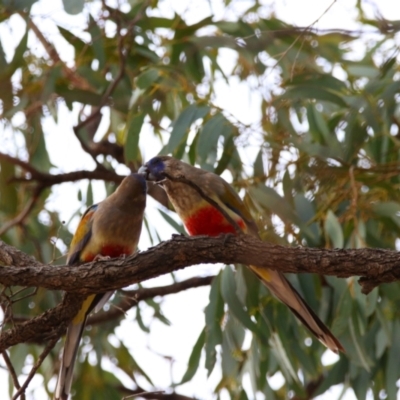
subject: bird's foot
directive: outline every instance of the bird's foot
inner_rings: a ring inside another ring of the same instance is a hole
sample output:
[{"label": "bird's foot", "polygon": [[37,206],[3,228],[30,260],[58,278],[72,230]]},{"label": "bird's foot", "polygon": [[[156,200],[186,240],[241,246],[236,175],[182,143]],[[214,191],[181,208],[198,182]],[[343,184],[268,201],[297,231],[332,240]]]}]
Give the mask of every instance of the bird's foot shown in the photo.
[{"label": "bird's foot", "polygon": [[97,254],[93,260],[94,261],[102,261],[111,259],[111,257],[109,256],[105,256],[98,254],[98,256]]},{"label": "bird's foot", "polygon": [[228,244],[229,239],[235,236],[233,233],[227,232],[229,233],[226,233],[222,235],[223,237],[223,244],[224,246]]}]

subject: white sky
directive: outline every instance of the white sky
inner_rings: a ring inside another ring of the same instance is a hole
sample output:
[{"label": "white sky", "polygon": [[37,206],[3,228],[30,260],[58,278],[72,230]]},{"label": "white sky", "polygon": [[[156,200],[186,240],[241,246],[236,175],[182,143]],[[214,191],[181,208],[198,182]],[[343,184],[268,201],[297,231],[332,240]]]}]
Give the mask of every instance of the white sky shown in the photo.
[{"label": "white sky", "polygon": [[[208,288],[191,289],[176,295],[168,296],[163,299],[163,310],[173,326],[168,327],[155,320],[151,325],[151,335],[144,334],[134,321],[136,311],[130,312],[117,331],[117,335],[131,351],[135,359],[139,364],[161,388],[168,388],[171,383],[171,373],[174,381],[179,381],[186,369],[186,363],[193,346],[204,324],[204,316],[203,311],[208,299]],[[319,28],[357,29],[354,21],[356,0],[348,0],[285,0],[277,1],[265,0],[266,9],[276,10],[277,17],[299,26],[307,26],[318,20],[314,27]],[[59,115],[59,121],[57,126],[51,118],[44,120],[44,128],[51,160],[59,172],[93,168],[94,164],[90,157],[82,151],[72,132],[72,127],[76,122],[76,112],[71,114],[65,108]],[[243,122],[249,124],[258,120],[259,98],[248,90],[247,84],[240,84],[233,78],[228,85],[219,81],[217,104]],[[47,36],[63,49],[60,57],[69,63],[73,58],[71,48],[60,39],[50,20],[58,21],[63,27],[78,28],[86,23],[83,18],[65,14],[60,0],[42,0],[34,5],[32,12]],[[216,19],[223,18],[221,1],[192,1],[164,0],[160,7],[164,16],[171,16],[174,10],[180,13],[184,12],[190,24],[210,14],[210,3]],[[79,186],[85,194],[86,182],[58,185],[48,204],[49,208],[62,212],[62,218],[67,221],[76,210],[82,208],[75,194]],[[215,371],[207,380],[205,369],[200,369],[193,380],[177,389],[179,393],[204,399],[211,399],[213,389],[220,379],[219,371]],[[372,19],[378,10],[387,19],[400,20],[400,2],[395,0],[362,1],[367,7]],[[12,58],[13,50],[12,43],[17,43],[23,32],[20,21],[16,17],[10,25],[0,24],[0,36],[4,46],[6,42],[11,46],[5,49],[8,57]],[[156,203],[149,198],[146,214],[155,226],[163,226],[162,238],[167,240],[174,231],[159,216]],[[145,159],[149,159],[159,151],[160,145],[150,134],[141,134],[140,144]],[[178,273],[179,279],[201,275],[216,274],[218,266],[201,266],[189,268]],[[45,399],[46,395],[40,388],[42,378],[36,377],[29,387],[27,399]],[[0,399],[8,399],[8,387],[7,372],[0,369]],[[11,136],[5,130],[0,137],[0,148],[13,149],[14,143]],[[94,202],[100,201],[106,196],[101,183],[94,183]],[[173,282],[169,276],[164,276],[145,283],[148,285],[165,285]],[[338,387],[320,397],[320,400],[338,398],[342,388]],[[231,54],[228,50],[223,52],[222,64],[229,68]],[[139,246],[141,250],[150,246],[148,235],[143,234]],[[235,15],[235,8],[246,7],[249,3],[245,0],[232,7],[231,15]],[[277,376],[270,383],[275,387],[279,387],[282,383],[281,377]],[[349,390],[343,398],[352,400],[356,397]],[[144,314],[145,320],[150,321],[151,315]],[[126,170],[122,166],[118,173],[124,174]],[[173,367],[167,358],[174,358]],[[332,3],[334,3],[327,13],[322,15]],[[248,99],[239,102],[231,99]],[[144,387],[150,389],[147,385],[143,383]]]}]

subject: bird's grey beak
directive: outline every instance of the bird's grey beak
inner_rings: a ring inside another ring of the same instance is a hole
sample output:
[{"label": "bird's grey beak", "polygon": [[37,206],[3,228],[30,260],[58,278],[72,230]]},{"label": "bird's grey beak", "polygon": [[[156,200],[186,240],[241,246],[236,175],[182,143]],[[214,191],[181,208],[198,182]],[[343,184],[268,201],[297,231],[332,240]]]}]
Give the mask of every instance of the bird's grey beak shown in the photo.
[{"label": "bird's grey beak", "polygon": [[144,165],[139,168],[138,173],[139,174],[145,177],[146,181],[147,180],[149,173],[148,169],[146,165]]}]

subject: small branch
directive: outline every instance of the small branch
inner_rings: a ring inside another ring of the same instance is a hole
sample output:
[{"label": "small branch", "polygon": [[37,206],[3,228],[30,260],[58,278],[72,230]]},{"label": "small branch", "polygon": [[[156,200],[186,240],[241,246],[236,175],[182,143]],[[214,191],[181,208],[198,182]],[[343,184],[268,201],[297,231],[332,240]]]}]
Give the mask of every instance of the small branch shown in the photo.
[{"label": "small branch", "polygon": [[11,220],[3,224],[1,228],[0,229],[0,236],[1,236],[11,228],[16,225],[18,225],[22,223],[33,209],[38,200],[43,188],[42,186],[37,186],[34,190],[32,196],[24,208],[20,213],[20,214]]},{"label": "small branch", "polygon": [[60,335],[61,334],[59,334],[51,340],[49,342],[44,350],[40,355],[37,360],[35,364],[32,368],[27,378],[23,384],[22,387],[20,387],[12,398],[12,400],[17,400],[19,396],[20,398],[21,396],[21,400],[25,399],[25,391],[29,384],[46,357],[53,348],[57,342]]},{"label": "small branch", "polygon": [[333,0],[332,2],[318,18],[308,26],[300,31],[299,34],[296,38],[281,55],[277,60],[273,67],[274,69],[287,54],[294,45],[308,32],[309,32],[313,25],[315,25],[332,7],[337,1],[338,0]]},{"label": "small branch", "polygon": [[119,302],[117,306],[106,312],[91,315],[88,320],[87,325],[93,325],[109,321],[121,317],[130,309],[139,303],[137,302],[158,296],[163,296],[180,292],[188,289],[211,285],[210,284],[215,276],[208,276],[206,277],[196,277],[192,278],[166,286],[159,287],[145,288],[129,291],[123,291],[124,298]]},{"label": "small branch", "polygon": [[66,330],[68,324],[77,313],[85,296],[74,294],[66,294],[62,302],[55,307],[38,316],[4,331],[0,334],[0,352],[5,351],[6,349],[19,343],[30,342],[41,342],[51,340],[58,340],[60,334]]},{"label": "small branch", "polygon": [[[12,378],[13,384],[14,382],[14,386],[18,391],[21,389],[16,372],[6,351],[4,351],[1,353],[8,369]],[[21,400],[25,400],[22,397],[21,395]]]},{"label": "small branch", "polygon": [[33,176],[39,175],[42,173],[39,171],[30,164],[27,162],[23,161],[18,158],[9,155],[4,153],[0,152],[0,160],[2,160],[18,166],[22,168],[25,171],[29,173]]},{"label": "small branch", "polygon": [[[206,286],[210,284],[215,276],[208,276],[204,277],[198,277],[190,278],[186,280],[174,283],[170,285],[158,287],[142,288],[136,290],[116,292],[118,296],[122,294],[123,298],[117,305],[106,312],[101,312],[91,315],[88,320],[87,325],[95,325],[117,319],[121,317],[131,308],[136,306],[140,301],[145,300],[159,296],[166,296],[166,295],[178,293],[185,290]],[[30,320],[27,316],[11,314],[13,316],[6,316],[2,324],[12,322],[14,324],[19,324],[24,323]],[[40,340],[36,343],[43,343]]]},{"label": "small branch", "polygon": [[[28,17],[28,24],[29,28],[33,31],[37,38],[44,48],[54,65],[58,64],[62,66],[62,69],[65,75],[69,80],[71,84],[83,90],[94,91],[94,89],[88,82],[88,81],[81,76],[77,74],[75,69],[67,67],[60,57],[54,45],[47,40],[41,31],[32,19],[33,18]],[[19,13],[25,16],[27,15],[23,13]]]},{"label": "small branch", "polygon": [[[92,171],[83,170],[60,174],[51,174],[39,171],[26,162],[4,153],[0,152],[0,160],[4,160],[20,167],[29,174],[28,176],[11,178],[10,182],[25,183],[38,182],[41,188],[46,188],[61,183],[78,181],[84,179],[93,179],[102,180],[110,182],[120,183],[124,177],[104,168],[98,168]],[[152,183],[148,183],[148,194],[165,207],[168,208],[169,205],[167,196],[164,190],[157,185]]]},{"label": "small branch", "polygon": [[151,392],[143,390],[139,385],[136,390],[129,389],[124,386],[118,386],[117,389],[124,393],[129,393],[122,400],[126,399],[127,400],[129,399],[142,398],[154,400],[196,400],[196,399],[182,395],[175,392],[169,393],[165,393],[165,391],[151,391]]},{"label": "small branch", "polygon": [[87,118],[76,125],[73,129],[76,136],[80,142],[82,147],[87,153],[91,155],[95,162],[99,165],[96,158],[97,154],[91,147],[90,142],[87,144],[80,134],[81,130],[91,124],[101,113],[102,108],[106,105],[110,97],[124,76],[125,72],[127,53],[125,47],[125,39],[131,35],[131,32],[136,23],[142,18],[144,12],[150,1],[145,1],[140,9],[130,23],[124,35],[121,34],[120,20],[117,20],[118,47],[118,51],[120,63],[118,72],[113,81],[109,85],[102,96],[100,103]]}]

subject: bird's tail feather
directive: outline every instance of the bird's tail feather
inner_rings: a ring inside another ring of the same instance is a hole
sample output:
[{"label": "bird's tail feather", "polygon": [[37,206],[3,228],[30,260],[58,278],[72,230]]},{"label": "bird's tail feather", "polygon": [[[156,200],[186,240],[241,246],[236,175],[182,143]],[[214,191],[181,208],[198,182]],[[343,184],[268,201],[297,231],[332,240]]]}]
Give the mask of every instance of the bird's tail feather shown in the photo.
[{"label": "bird's tail feather", "polygon": [[84,320],[78,323],[71,322],[68,328],[66,338],[61,365],[55,392],[55,400],[68,400],[69,394],[70,393],[73,376],[74,365],[83,331],[85,326],[86,318]]},{"label": "bird's tail feather", "polygon": [[278,271],[270,270],[253,266],[250,267],[277,298],[290,308],[290,309],[301,322],[315,335],[318,340],[335,353],[344,352],[342,345],[315,313],[307,304],[282,273]]}]

